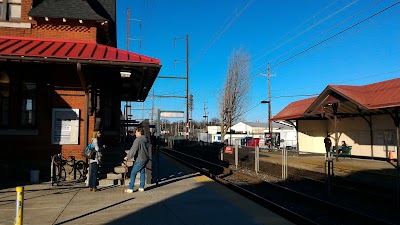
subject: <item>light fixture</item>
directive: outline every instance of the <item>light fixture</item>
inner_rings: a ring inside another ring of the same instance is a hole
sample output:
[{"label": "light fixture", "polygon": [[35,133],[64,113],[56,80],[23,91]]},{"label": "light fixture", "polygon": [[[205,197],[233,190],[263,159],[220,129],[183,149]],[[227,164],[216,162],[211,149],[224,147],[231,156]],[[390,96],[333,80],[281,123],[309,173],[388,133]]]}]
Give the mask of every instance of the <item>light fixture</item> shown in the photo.
[{"label": "light fixture", "polygon": [[47,17],[45,17],[45,21],[49,21],[49,18]]},{"label": "light fixture", "polygon": [[79,20],[79,23],[83,23],[83,20]]},{"label": "light fixture", "polygon": [[129,78],[131,76],[131,72],[129,71],[120,71],[121,78]]},{"label": "light fixture", "polygon": [[27,17],[30,19],[28,20],[32,20],[32,17],[31,16]]},{"label": "light fixture", "polygon": [[63,18],[62,21],[65,22],[66,22],[66,18]]}]

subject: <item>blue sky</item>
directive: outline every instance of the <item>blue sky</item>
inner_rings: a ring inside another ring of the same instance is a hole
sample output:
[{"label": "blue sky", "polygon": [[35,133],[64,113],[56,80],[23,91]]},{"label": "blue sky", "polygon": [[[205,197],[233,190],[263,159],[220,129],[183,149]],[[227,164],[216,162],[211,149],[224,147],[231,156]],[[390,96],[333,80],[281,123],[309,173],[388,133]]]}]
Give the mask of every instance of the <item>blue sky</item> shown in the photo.
[{"label": "blue sky", "polygon": [[[268,117],[267,105],[259,103],[268,98],[267,78],[261,74],[266,74],[267,63],[271,64],[271,90],[272,116],[276,114],[291,102],[314,96],[322,91],[330,84],[363,85],[400,77],[400,5],[397,1],[387,0],[353,0],[346,1],[330,0],[169,0],[117,0],[117,25],[118,47],[126,50],[126,30],[127,8],[130,8],[130,18],[142,20],[142,28],[136,20],[130,20],[130,38],[141,39],[141,47],[139,41],[133,39],[128,43],[130,51],[160,59],[162,66],[159,76],[186,76],[186,62],[176,62],[174,68],[174,60],[186,60],[186,47],[185,36],[189,34],[189,88],[194,97],[194,109],[191,117],[197,121],[203,120],[205,104],[209,120],[219,117],[217,99],[221,94],[226,75],[228,59],[233,50],[243,48],[250,56],[250,73],[251,91],[247,103],[248,111],[242,120],[266,122]],[[152,105],[163,110],[186,111],[185,99],[169,98],[150,98],[154,90],[154,95],[185,96],[185,80],[169,79],[157,79],[145,103],[133,103],[133,109],[145,109],[132,111],[134,119],[150,118]],[[179,38],[174,48],[174,38]]]}]

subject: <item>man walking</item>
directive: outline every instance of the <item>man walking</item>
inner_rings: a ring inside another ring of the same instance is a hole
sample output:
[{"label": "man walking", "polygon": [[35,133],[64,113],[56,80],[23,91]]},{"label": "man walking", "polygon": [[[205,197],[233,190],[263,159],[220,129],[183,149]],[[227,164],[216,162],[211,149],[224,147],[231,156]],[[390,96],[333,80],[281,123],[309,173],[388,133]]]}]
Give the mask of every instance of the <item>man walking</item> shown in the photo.
[{"label": "man walking", "polygon": [[143,193],[145,184],[146,166],[149,160],[148,143],[147,139],[144,135],[144,128],[140,127],[136,129],[135,134],[136,138],[131,147],[127,155],[124,159],[126,161],[132,159],[135,161],[131,172],[130,181],[128,188],[125,192],[128,193],[133,193],[133,189],[137,173],[140,172],[140,185],[138,191]]}]

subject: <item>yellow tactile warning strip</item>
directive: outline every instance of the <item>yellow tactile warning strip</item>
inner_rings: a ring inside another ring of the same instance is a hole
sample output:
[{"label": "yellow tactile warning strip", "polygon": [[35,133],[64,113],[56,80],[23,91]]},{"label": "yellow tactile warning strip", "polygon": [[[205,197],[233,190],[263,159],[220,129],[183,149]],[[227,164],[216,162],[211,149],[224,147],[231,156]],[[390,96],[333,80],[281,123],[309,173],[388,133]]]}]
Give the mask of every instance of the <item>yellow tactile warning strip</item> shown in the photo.
[{"label": "yellow tactile warning strip", "polygon": [[[232,204],[253,218],[258,222],[262,224],[294,224],[289,221],[263,207],[240,195],[218,183],[206,176],[202,175],[193,177],[197,181],[202,183],[213,189],[219,196],[223,196],[226,199]],[[188,174],[193,174],[193,170],[179,163],[177,163],[168,157],[165,157],[166,160],[169,160],[183,171]]]}]

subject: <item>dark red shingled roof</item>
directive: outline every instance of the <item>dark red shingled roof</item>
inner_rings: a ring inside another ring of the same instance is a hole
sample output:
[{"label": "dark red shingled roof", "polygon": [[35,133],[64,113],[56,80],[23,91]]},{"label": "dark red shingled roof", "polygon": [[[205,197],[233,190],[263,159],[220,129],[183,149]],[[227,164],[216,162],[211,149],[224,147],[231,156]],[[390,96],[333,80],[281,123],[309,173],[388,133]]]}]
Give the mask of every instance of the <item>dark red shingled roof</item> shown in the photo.
[{"label": "dark red shingled roof", "polygon": [[20,59],[28,58],[34,60],[35,58],[39,60],[48,61],[54,59],[73,60],[91,62],[130,63],[154,64],[159,65],[161,61],[157,59],[134,53],[108,46],[95,43],[96,42],[73,41],[31,38],[0,36],[0,58],[22,58]]},{"label": "dark red shingled roof", "polygon": [[[333,91],[342,96],[370,110],[388,108],[400,106],[400,77],[395,79],[389,80],[371,84],[361,86],[339,85],[328,85],[324,91]],[[286,120],[297,119],[303,117],[304,115],[317,98],[318,97],[311,98],[302,100],[291,103],[271,119],[272,121],[281,120]]]}]

